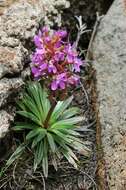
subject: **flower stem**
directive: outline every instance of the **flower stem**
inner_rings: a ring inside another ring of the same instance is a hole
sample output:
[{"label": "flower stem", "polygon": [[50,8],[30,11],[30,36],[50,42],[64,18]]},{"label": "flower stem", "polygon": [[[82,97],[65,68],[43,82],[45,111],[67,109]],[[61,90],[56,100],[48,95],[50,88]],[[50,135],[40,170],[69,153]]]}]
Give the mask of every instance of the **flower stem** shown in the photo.
[{"label": "flower stem", "polygon": [[44,125],[46,129],[48,128],[48,124],[52,114],[56,106],[56,101],[53,101],[53,102],[49,111],[46,118],[45,123]]}]

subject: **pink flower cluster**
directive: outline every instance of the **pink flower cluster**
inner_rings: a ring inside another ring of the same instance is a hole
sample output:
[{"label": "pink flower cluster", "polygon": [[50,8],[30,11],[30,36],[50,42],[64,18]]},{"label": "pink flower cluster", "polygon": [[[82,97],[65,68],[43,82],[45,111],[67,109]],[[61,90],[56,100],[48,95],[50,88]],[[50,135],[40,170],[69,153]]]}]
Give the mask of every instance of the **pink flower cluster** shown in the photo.
[{"label": "pink flower cluster", "polygon": [[43,29],[39,31],[39,32],[34,38],[34,42],[36,46],[36,50],[32,56],[32,62],[31,67],[32,73],[35,79],[47,79],[45,80],[49,82],[49,85],[53,91],[57,90],[58,89],[64,89],[68,87],[70,85],[77,85],[79,81],[79,76],[76,75],[77,72],[80,72],[80,67],[83,63],[79,57],[78,58],[78,53],[75,47],[68,42],[67,41],[67,33],[65,30],[61,30],[50,32],[49,31],[47,27],[44,27]]}]

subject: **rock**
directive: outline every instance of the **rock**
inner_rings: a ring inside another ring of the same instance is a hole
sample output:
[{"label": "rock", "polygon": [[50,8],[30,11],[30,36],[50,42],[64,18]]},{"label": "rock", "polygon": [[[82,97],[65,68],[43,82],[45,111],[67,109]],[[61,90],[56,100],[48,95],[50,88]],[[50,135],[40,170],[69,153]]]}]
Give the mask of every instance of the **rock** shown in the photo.
[{"label": "rock", "polygon": [[27,53],[27,51],[21,46],[19,46],[15,48],[5,47],[1,46],[0,49],[0,77],[1,79],[4,75],[9,74],[13,74],[13,76],[16,72],[16,74],[22,71],[23,69],[24,63],[25,63],[24,61],[26,57]]},{"label": "rock", "polygon": [[126,171],[126,157],[125,153],[126,141],[123,140],[126,134],[126,73],[126,14],[126,8],[122,0],[115,0],[112,6],[105,17],[102,20],[96,34],[94,41],[92,45],[92,52],[94,63],[93,63],[97,73],[96,76],[97,80],[98,102],[99,112],[99,116],[101,125],[102,135],[101,133],[105,161],[108,167],[107,168],[109,189],[114,190],[120,190],[125,189],[124,178],[122,171]]},{"label": "rock", "polygon": [[24,1],[22,0],[18,3],[16,3],[11,6],[5,13],[2,17],[2,25],[3,31],[7,33],[7,36],[11,37],[13,36],[18,39],[23,40],[25,40],[31,38],[35,35],[35,33],[39,27],[41,20],[43,20],[48,24],[50,23],[51,19],[50,20],[51,13],[54,14],[58,17],[58,13],[60,18],[59,10],[58,12],[56,7],[60,6],[64,7],[68,7],[69,6],[66,0],[63,1],[59,0],[55,2],[54,0],[49,1],[43,0],[45,1],[37,0],[33,0],[29,1],[29,0]]},{"label": "rock", "polygon": [[11,5],[12,3],[16,1],[17,0],[0,0],[0,15],[2,15],[5,9]]},{"label": "rock", "polygon": [[8,131],[10,124],[11,121],[13,121],[13,116],[9,114],[4,110],[0,110],[0,138],[3,138]]},{"label": "rock", "polygon": [[11,37],[11,36],[15,36],[15,38],[22,39],[27,39],[34,36],[34,35],[36,31],[39,26],[40,19],[44,18],[43,17],[43,13],[42,9],[38,8],[38,6],[33,7],[32,5],[26,2],[27,3],[21,2],[23,3],[17,3],[11,6],[2,17],[3,26],[3,30],[6,31],[7,35]]},{"label": "rock", "polygon": [[22,71],[21,76],[21,77],[24,81],[29,78],[27,77],[30,77],[31,73],[31,69],[28,67],[27,67]]},{"label": "rock", "polygon": [[12,93],[13,95],[13,100],[10,101],[14,102],[14,96],[15,98],[14,94],[16,94],[16,93],[23,84],[23,82],[22,78],[14,78],[8,79],[9,78],[4,78],[0,80],[0,109],[3,105],[4,107],[8,102],[11,96],[12,99]]}]

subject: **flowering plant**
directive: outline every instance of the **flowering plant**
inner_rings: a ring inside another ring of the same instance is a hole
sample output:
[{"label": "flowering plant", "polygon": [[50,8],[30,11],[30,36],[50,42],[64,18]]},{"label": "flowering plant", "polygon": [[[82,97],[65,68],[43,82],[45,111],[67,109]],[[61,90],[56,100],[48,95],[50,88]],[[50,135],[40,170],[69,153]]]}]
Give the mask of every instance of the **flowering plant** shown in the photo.
[{"label": "flowering plant", "polygon": [[[24,122],[18,123],[13,128],[14,130],[19,131],[25,130],[26,132],[24,143],[22,143],[12,155],[8,161],[6,166],[9,166],[14,160],[18,158],[27,146],[30,146],[31,150],[33,150],[34,156],[34,170],[36,170],[38,166],[42,166],[45,177],[49,176],[48,175],[48,163],[50,159],[56,170],[57,168],[57,159],[60,159],[62,155],[72,164],[77,167],[76,160],[77,162],[77,158],[73,151],[75,149],[81,152],[87,149],[82,141],[78,137],[81,135],[75,131],[76,125],[83,120],[83,117],[75,116],[79,114],[79,109],[75,107],[69,107],[73,97],[71,97],[65,100],[61,99],[60,95],[66,93],[68,87],[77,85],[79,82],[79,77],[76,73],[80,72],[80,67],[83,63],[79,57],[76,48],[76,44],[71,45],[68,41],[67,37],[68,33],[64,30],[61,30],[49,32],[49,31],[45,26],[34,38],[36,49],[32,56],[31,70],[34,77],[36,81],[29,84],[26,91],[23,96],[22,100],[18,104],[20,109],[17,113],[22,117]],[[59,101],[56,101],[58,97]],[[41,80],[43,83],[41,84]]]},{"label": "flowering plant", "polygon": [[63,90],[72,85],[77,85],[79,81],[79,77],[76,73],[80,72],[80,67],[83,63],[81,59],[78,57],[78,53],[76,49],[75,44],[71,45],[68,41],[67,34],[68,36],[67,31],[63,30],[54,31],[50,32],[49,31],[47,27],[44,27],[43,29],[39,31],[39,32],[34,38],[34,42],[36,46],[36,50],[34,54],[32,56],[32,62],[31,67],[32,73],[35,79],[40,79],[46,81],[47,86],[49,86],[52,91],[55,91],[60,89]]}]

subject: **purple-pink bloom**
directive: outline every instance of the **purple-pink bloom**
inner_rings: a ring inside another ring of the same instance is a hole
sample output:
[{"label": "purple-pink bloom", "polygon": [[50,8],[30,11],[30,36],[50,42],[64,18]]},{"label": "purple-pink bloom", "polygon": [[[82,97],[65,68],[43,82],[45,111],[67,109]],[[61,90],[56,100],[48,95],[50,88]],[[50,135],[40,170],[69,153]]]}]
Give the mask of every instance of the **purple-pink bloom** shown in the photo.
[{"label": "purple-pink bloom", "polygon": [[64,53],[59,51],[57,52],[56,53],[54,56],[55,61],[59,62],[57,61],[63,61],[65,56],[64,57]]},{"label": "purple-pink bloom", "polygon": [[55,32],[54,31],[54,35],[58,36],[62,38],[65,38],[67,35],[67,31],[65,30],[59,30]]},{"label": "purple-pink bloom", "polygon": [[39,78],[41,74],[41,73],[37,67],[32,67],[31,72],[32,70],[32,74],[33,74],[35,78]]},{"label": "purple-pink bloom", "polygon": [[35,52],[32,56],[32,63],[36,65],[40,65],[38,64],[43,60],[42,56],[36,53]]},{"label": "purple-pink bloom", "polygon": [[51,41],[51,38],[48,36],[44,38],[45,42],[47,43]]},{"label": "purple-pink bloom", "polygon": [[54,66],[54,61],[50,60],[52,61],[49,61],[48,67],[48,71],[49,73],[53,73],[56,74],[57,73],[57,69],[55,65]]},{"label": "purple-pink bloom", "polygon": [[51,85],[51,89],[54,91],[58,89],[58,88],[63,89],[65,89],[66,84],[67,80],[67,78],[66,73],[62,73],[62,74],[57,75],[55,80],[52,81]]},{"label": "purple-pink bloom", "polygon": [[40,71],[42,71],[46,70],[48,65],[46,64],[48,63],[45,63],[41,64],[39,68],[40,68]]},{"label": "purple-pink bloom", "polygon": [[77,85],[79,81],[79,77],[75,75],[76,72],[80,72],[80,68],[83,63],[79,56],[74,43],[73,44],[69,43],[66,37],[67,37],[67,32],[66,30],[62,30],[54,31],[50,33],[48,28],[44,26],[34,38],[34,42],[36,46],[36,48],[35,52],[32,56],[32,60],[31,67],[32,73],[36,80],[37,79],[44,79],[44,81],[46,77],[46,83],[52,88],[50,89],[54,91],[58,89],[64,89],[70,86],[71,85]]},{"label": "purple-pink bloom", "polygon": [[75,48],[72,48],[74,47],[70,45],[72,44],[67,44],[69,45],[66,45],[65,49],[66,55],[67,53],[66,59],[68,62],[69,63],[73,63],[75,58],[76,58],[77,54],[77,51],[76,53]]},{"label": "purple-pink bloom", "polygon": [[79,83],[80,79],[80,77],[76,75],[73,75],[68,78],[68,83],[73,85],[77,85]]},{"label": "purple-pink bloom", "polygon": [[73,65],[75,72],[80,72],[80,66],[83,64],[81,60],[82,59],[76,58],[74,60],[74,65]]},{"label": "purple-pink bloom", "polygon": [[37,35],[34,36],[34,41],[35,45],[39,48],[42,48],[42,45],[41,38]]}]

